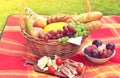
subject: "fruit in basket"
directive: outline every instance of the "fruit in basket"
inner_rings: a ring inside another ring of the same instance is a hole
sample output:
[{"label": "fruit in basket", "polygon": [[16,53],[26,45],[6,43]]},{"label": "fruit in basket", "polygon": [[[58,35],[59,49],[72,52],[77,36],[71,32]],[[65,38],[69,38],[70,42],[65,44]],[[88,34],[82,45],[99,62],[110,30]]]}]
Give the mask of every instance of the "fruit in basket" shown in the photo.
[{"label": "fruit in basket", "polygon": [[46,41],[52,39],[50,40],[54,39],[58,39],[59,42],[64,42],[62,43],[67,42],[68,39],[72,37],[76,34],[76,31],[74,27],[67,25],[66,26],[62,26],[62,30],[59,29],[55,31],[53,30],[51,30],[45,34],[44,40]]},{"label": "fruit in basket", "polygon": [[30,35],[34,37],[38,38],[40,34],[43,34],[43,29],[38,27],[33,27],[30,31]]},{"label": "fruit in basket", "polygon": [[71,27],[73,26],[66,25],[68,26],[64,26],[63,29],[63,34],[66,36],[70,37],[75,36],[73,35],[77,33],[76,32],[75,28]]},{"label": "fruit in basket", "polygon": [[62,37],[58,39],[58,43],[59,42],[63,44],[67,44],[66,43],[69,39],[69,37],[65,36],[66,37]]},{"label": "fruit in basket", "polygon": [[52,30],[54,30],[56,32],[58,30],[63,30],[63,26],[69,25],[65,22],[55,22],[57,23],[52,23],[47,25],[46,27],[45,25],[44,32],[46,33]]},{"label": "fruit in basket", "polygon": [[72,22],[70,23],[66,26],[63,27],[63,33],[65,36],[61,38],[58,39],[58,41],[64,44],[66,44],[66,43],[70,37],[71,38],[82,37],[88,36],[89,32],[90,31],[87,31],[83,23],[78,22],[74,23],[76,22]]},{"label": "fruit in basket", "polygon": [[42,17],[39,16],[36,20],[35,18],[33,25],[36,27],[44,28],[47,24],[47,19],[46,18],[41,16]]},{"label": "fruit in basket", "polygon": [[76,33],[74,36],[75,37],[83,36],[87,36],[89,33],[90,32],[86,30],[85,25],[85,24],[78,22],[74,23],[76,22],[72,22],[68,24],[73,27],[74,29],[75,27]]},{"label": "fruit in basket", "polygon": [[31,31],[31,30],[33,27],[32,20],[28,18],[27,17],[26,23],[26,27],[25,25],[26,29],[26,31],[29,35]]}]

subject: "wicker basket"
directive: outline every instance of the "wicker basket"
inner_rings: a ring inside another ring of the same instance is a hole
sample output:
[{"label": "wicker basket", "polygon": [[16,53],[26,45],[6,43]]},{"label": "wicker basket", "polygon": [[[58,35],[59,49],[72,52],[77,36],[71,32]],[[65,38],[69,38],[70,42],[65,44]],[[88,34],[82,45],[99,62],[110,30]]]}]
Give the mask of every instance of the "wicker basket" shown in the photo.
[{"label": "wicker basket", "polygon": [[[57,55],[63,58],[67,58],[73,56],[75,53],[76,55],[76,53],[80,47],[80,46],[74,44],[68,43],[64,44],[60,43],[56,40],[48,40],[48,42],[44,41],[44,40],[39,38],[35,38],[28,34],[23,30],[22,32],[25,39],[26,39],[28,46],[32,53],[40,57],[43,56],[47,55],[46,56],[54,57],[54,55]],[[86,37],[85,36],[82,40],[82,43],[84,41]]]},{"label": "wicker basket", "polygon": [[[74,44],[68,43],[64,44],[60,43],[56,40],[48,40],[48,42],[45,42],[43,39],[37,38],[32,37],[32,36],[25,32],[25,24],[23,20],[23,16],[24,6],[23,4],[20,8],[20,15],[19,13],[20,17],[20,21],[21,29],[23,35],[27,42],[28,46],[32,53],[40,57],[43,56],[47,55],[46,56],[54,57],[54,55],[57,55],[63,58],[67,58],[72,56],[77,53],[77,52],[80,47],[80,46]],[[87,38],[85,37],[83,37],[82,42]],[[21,3],[24,4],[24,2]]]}]

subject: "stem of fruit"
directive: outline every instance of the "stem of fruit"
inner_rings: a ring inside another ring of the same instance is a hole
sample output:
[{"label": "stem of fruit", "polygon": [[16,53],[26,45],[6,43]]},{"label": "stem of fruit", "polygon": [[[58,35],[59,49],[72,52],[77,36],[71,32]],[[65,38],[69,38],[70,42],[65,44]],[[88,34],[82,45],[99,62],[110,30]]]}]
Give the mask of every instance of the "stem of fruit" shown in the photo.
[{"label": "stem of fruit", "polygon": [[26,6],[25,10],[30,17],[32,17],[37,18],[38,16],[38,14],[37,14],[29,8],[27,7]]},{"label": "stem of fruit", "polygon": [[90,5],[89,0],[84,0],[86,4],[87,10],[89,13],[91,10],[91,9]]}]

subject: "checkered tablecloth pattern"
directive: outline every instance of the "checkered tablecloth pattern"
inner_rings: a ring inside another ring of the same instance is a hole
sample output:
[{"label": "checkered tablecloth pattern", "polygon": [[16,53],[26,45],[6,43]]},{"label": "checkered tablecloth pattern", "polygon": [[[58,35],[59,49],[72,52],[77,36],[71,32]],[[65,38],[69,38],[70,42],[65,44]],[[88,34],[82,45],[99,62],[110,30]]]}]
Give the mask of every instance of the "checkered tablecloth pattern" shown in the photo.
[{"label": "checkered tablecloth pattern", "polygon": [[[100,30],[91,32],[90,34],[78,52],[75,56],[74,56],[70,58],[76,61],[85,63],[86,69],[86,70],[83,76],[83,78],[120,78],[120,16],[117,16],[113,15],[111,16],[105,16],[100,20],[103,24],[102,28]],[[6,23],[4,31],[2,35],[2,39],[0,41],[0,61],[1,59],[0,66],[0,78],[57,78],[59,77],[47,75],[42,73],[38,73],[34,71],[32,66],[24,66],[24,61],[23,57],[33,58],[34,60],[34,55],[28,51],[27,45],[21,33],[20,32],[19,19],[17,15],[10,15],[7,20]],[[93,41],[95,39],[100,39],[104,42],[102,43],[106,43],[110,41],[115,43],[116,45],[116,55],[106,63],[104,64],[97,65],[90,62],[81,54],[81,48],[86,45],[91,43],[92,39]]]}]

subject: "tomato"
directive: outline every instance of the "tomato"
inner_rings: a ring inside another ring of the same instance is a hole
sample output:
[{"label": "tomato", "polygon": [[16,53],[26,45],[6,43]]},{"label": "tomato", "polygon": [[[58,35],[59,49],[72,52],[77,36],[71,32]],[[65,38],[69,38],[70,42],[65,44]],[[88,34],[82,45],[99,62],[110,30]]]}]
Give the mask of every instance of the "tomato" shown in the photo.
[{"label": "tomato", "polygon": [[56,70],[55,70],[54,66],[50,66],[48,67],[48,71],[50,74],[54,74]]},{"label": "tomato", "polygon": [[56,63],[59,67],[63,62],[63,60],[61,58],[57,58],[56,61]]},{"label": "tomato", "polygon": [[83,70],[81,66],[78,66],[76,69],[77,73],[80,74],[81,74]]}]

